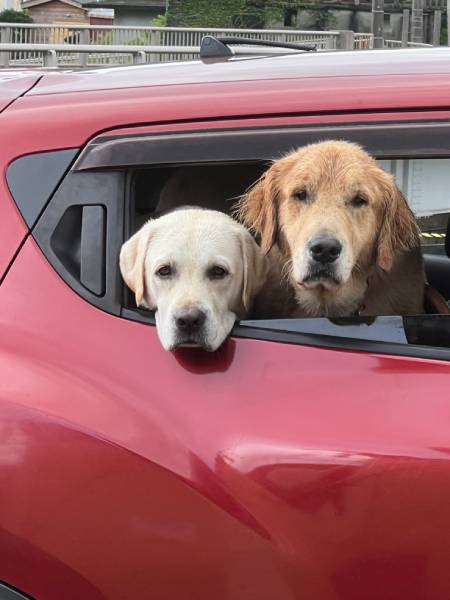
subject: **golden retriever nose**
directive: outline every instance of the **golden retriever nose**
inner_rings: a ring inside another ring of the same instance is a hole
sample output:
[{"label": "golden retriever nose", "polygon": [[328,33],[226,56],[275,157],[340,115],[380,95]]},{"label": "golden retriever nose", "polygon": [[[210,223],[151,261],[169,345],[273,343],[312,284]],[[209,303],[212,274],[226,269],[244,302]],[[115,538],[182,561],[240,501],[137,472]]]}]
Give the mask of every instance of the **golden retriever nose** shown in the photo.
[{"label": "golden retriever nose", "polygon": [[181,311],[177,314],[175,320],[177,328],[181,331],[185,333],[195,333],[199,331],[203,325],[206,319],[206,314],[201,310],[197,308],[190,308]]},{"label": "golden retriever nose", "polygon": [[309,251],[313,259],[317,262],[324,264],[335,262],[342,250],[342,245],[336,238],[322,236],[318,236],[309,242]]}]

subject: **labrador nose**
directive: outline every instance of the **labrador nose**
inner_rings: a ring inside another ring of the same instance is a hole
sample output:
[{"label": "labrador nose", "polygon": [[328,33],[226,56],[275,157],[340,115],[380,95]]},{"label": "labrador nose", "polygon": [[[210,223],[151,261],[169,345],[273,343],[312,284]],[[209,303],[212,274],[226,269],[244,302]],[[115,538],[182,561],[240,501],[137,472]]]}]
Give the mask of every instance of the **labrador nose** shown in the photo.
[{"label": "labrador nose", "polygon": [[336,238],[321,236],[313,239],[309,244],[309,251],[313,259],[317,262],[325,264],[334,262],[339,256],[342,250],[342,245]]},{"label": "labrador nose", "polygon": [[204,323],[206,319],[206,314],[201,310],[197,308],[191,308],[180,311],[175,318],[176,325],[179,330],[185,333],[196,333],[200,330]]}]

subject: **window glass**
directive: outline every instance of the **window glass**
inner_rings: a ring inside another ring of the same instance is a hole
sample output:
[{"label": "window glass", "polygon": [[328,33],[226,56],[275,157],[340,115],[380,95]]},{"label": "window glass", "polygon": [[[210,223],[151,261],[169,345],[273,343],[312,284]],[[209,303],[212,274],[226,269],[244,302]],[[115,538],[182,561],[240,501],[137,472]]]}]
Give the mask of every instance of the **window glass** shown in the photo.
[{"label": "window glass", "polygon": [[424,253],[445,255],[445,238],[450,209],[450,158],[442,159],[417,159],[395,160],[379,160],[380,165],[395,177],[418,221],[421,231],[422,247]]}]

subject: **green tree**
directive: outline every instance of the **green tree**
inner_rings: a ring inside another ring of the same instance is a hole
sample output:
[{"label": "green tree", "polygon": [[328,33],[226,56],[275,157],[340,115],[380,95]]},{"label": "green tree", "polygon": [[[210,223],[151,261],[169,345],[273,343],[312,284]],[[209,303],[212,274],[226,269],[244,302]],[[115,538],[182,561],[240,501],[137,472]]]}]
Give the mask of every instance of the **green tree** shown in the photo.
[{"label": "green tree", "polygon": [[324,30],[335,25],[335,19],[331,11],[322,5],[319,0],[168,0],[167,16],[167,25],[183,27],[214,27],[263,28],[274,22],[283,22],[286,10],[305,10],[311,13],[314,19],[314,28]]},{"label": "green tree", "polygon": [[30,17],[26,11],[18,11],[11,9],[7,9],[0,12],[0,23],[32,23],[33,19]]},{"label": "green tree", "polygon": [[154,18],[151,23],[152,26],[157,27],[166,27],[167,25],[167,15],[165,14],[160,14]]},{"label": "green tree", "polygon": [[167,24],[171,26],[200,27],[263,27],[271,21],[282,19],[284,14],[285,8],[293,3],[287,0],[169,0],[167,11]]},{"label": "green tree", "polygon": [[299,3],[299,8],[300,8],[309,12],[313,20],[314,24],[314,29],[320,31],[326,31],[327,29],[331,29],[336,26],[336,18],[329,8],[322,5],[320,1],[316,0],[311,1],[313,2],[306,2]]}]

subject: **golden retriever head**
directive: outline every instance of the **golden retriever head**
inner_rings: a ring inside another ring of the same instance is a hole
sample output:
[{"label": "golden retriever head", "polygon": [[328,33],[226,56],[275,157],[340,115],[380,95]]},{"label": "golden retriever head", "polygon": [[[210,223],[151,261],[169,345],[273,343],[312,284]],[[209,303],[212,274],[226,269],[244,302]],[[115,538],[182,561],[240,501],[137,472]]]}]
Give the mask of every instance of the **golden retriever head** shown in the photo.
[{"label": "golden retriever head", "polygon": [[363,290],[370,267],[375,264],[384,271],[390,271],[396,254],[419,245],[418,233],[414,217],[393,178],[381,169],[373,159],[357,145],[342,141],[328,141],[306,146],[276,161],[240,202],[239,211],[242,221],[260,235],[262,251],[267,253],[275,242],[291,262],[291,277],[294,284],[303,290],[313,290],[330,295],[342,294],[343,287],[355,284],[355,279],[365,280],[359,287]]}]

